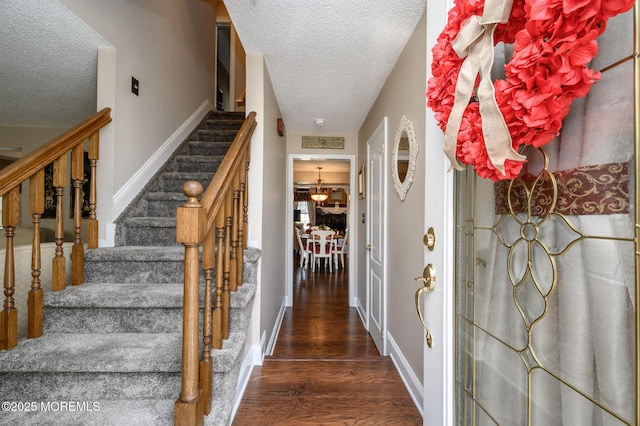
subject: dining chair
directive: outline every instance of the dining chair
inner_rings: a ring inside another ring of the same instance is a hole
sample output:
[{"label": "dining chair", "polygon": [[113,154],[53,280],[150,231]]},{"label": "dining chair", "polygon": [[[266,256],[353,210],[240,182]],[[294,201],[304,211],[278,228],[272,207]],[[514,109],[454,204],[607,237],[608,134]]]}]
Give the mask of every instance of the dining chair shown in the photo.
[{"label": "dining chair", "polygon": [[300,251],[300,260],[299,267],[308,267],[310,259],[310,253],[307,245],[303,244],[302,238],[300,232],[300,230],[296,227],[294,227],[294,230]]},{"label": "dining chair", "polygon": [[338,257],[339,255],[342,267],[344,269],[344,255],[348,248],[348,243],[349,231],[348,227],[345,231],[344,238],[338,240],[334,247],[334,260],[336,269],[338,269]]},{"label": "dining chair", "polygon": [[307,248],[312,257],[312,271],[315,271],[315,266],[320,263],[320,259],[325,259],[325,268],[328,264],[331,273],[332,269],[333,257],[335,241],[333,238],[334,232],[330,230],[315,230],[311,232],[309,240],[307,242]]}]

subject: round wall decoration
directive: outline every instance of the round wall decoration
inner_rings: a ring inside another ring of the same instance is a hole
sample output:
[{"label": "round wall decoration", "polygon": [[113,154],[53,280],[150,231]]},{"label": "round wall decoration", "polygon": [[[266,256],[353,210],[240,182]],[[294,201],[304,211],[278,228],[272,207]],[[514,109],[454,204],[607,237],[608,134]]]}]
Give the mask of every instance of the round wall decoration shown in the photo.
[{"label": "round wall decoration", "polygon": [[[517,152],[523,145],[544,146],[557,135],[574,99],[585,96],[601,74],[590,68],[589,63],[597,53],[597,37],[605,31],[608,19],[632,8],[635,0],[457,0],[448,15],[448,22],[433,48],[432,75],[428,82],[427,103],[445,134],[444,149],[454,168],[462,170],[462,164],[471,165],[479,176],[494,180],[511,179],[519,175],[526,158]],[[500,42],[513,45],[514,54],[505,66],[505,78],[492,82],[490,72],[493,64],[494,46]]]},{"label": "round wall decoration", "polygon": [[392,152],[391,167],[394,187],[401,200],[405,199],[408,191],[412,184],[414,178],[419,148],[413,123],[403,114],[401,118],[400,124],[395,135],[393,151]]}]

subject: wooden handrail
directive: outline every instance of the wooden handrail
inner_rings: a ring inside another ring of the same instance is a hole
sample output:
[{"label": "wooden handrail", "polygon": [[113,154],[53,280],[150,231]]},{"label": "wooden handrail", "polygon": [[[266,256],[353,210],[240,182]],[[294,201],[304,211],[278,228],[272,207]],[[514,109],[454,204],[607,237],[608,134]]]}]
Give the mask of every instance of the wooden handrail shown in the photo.
[{"label": "wooden handrail", "polygon": [[[176,240],[185,247],[184,271],[184,293],[182,359],[182,378],[181,391],[174,407],[174,425],[202,424],[204,415],[210,413],[212,393],[212,349],[221,349],[223,339],[228,338],[230,325],[230,293],[242,284],[243,264],[243,253],[246,248],[246,235],[248,211],[248,172],[250,156],[250,141],[256,125],[255,112],[250,112],[242,125],[226,155],[204,193],[202,185],[194,181],[186,182],[183,187],[187,200],[183,206],[177,209],[176,222]],[[199,294],[200,248],[202,244],[201,264],[205,280],[205,294],[202,345],[202,355],[199,360],[199,331],[200,317]]]},{"label": "wooden handrail", "polygon": [[75,146],[82,142],[111,121],[110,112],[111,108],[104,108],[92,117],[73,128],[63,133],[49,142],[4,168],[0,172],[0,197],[5,195],[10,189],[21,183],[52,162],[61,155],[68,152]]},{"label": "wooden handrail", "polygon": [[237,106],[245,106],[246,96],[246,89],[247,88],[243,89],[239,96],[236,98],[235,102]]},{"label": "wooden handrail", "polygon": [[200,202],[207,212],[207,229],[211,228],[216,216],[220,209],[224,201],[223,195],[230,187],[233,177],[232,172],[236,170],[245,159],[241,154],[245,153],[248,149],[251,138],[256,125],[255,116],[256,112],[250,112],[235,138],[233,143],[204,194]]},{"label": "wooden handrail", "polygon": [[90,161],[91,182],[88,227],[88,248],[96,248],[98,239],[98,222],[96,216],[96,163],[98,158],[100,130],[111,121],[110,108],[105,108],[90,118],[38,148],[0,171],[0,196],[2,200],[2,222],[6,238],[4,281],[4,300],[3,309],[0,313],[0,349],[11,349],[17,345],[18,335],[18,313],[13,296],[15,292],[14,238],[20,215],[20,184],[29,180],[29,211],[32,217],[33,227],[32,254],[32,276],[31,289],[28,294],[28,318],[27,337],[32,338],[41,336],[43,332],[43,293],[40,280],[41,257],[40,220],[45,208],[45,166],[53,165],[53,186],[55,190],[56,209],[55,222],[55,256],[52,261],[52,291],[64,290],[66,283],[66,264],[62,245],[64,241],[63,219],[65,215],[62,200],[68,177],[67,157],[70,152],[72,160],[70,171],[73,189],[74,211],[72,215],[74,222],[74,241],[71,258],[71,277],[73,286],[84,283],[84,246],[81,240],[82,216],[80,206],[82,202],[81,191],[84,174],[84,141],[88,139],[88,157]]}]

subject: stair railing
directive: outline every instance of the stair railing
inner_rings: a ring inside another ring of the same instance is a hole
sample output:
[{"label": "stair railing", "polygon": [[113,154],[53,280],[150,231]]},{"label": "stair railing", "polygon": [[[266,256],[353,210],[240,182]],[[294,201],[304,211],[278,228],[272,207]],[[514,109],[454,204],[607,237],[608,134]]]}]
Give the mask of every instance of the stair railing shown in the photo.
[{"label": "stair railing", "polygon": [[[242,283],[244,250],[247,246],[248,192],[248,174],[250,158],[250,140],[256,125],[255,112],[249,113],[212,180],[203,195],[203,187],[199,182],[191,181],[185,183],[183,187],[187,200],[183,206],[177,209],[176,224],[176,240],[185,246],[184,271],[184,299],[182,353],[182,375],[181,392],[174,406],[174,425],[202,424],[203,417],[211,411],[213,361],[211,355],[212,349],[220,349],[224,339],[228,339],[230,324],[230,293],[235,291]],[[201,260],[204,273],[205,293],[202,335],[202,355],[199,360],[199,281],[200,262],[199,249],[202,244]],[[215,280],[215,290],[211,286]]]},{"label": "stair railing", "polygon": [[40,277],[41,260],[40,221],[45,209],[45,169],[49,164],[53,164],[52,184],[55,191],[55,256],[52,261],[52,291],[63,290],[66,286],[66,264],[63,250],[64,234],[63,221],[65,209],[62,202],[68,176],[68,154],[71,153],[71,178],[73,189],[73,214],[74,240],[71,257],[71,272],[72,286],[84,283],[84,248],[81,236],[82,226],[82,186],[84,182],[85,140],[88,140],[88,158],[90,162],[90,185],[87,248],[96,248],[98,244],[98,221],[96,217],[96,167],[99,154],[99,131],[111,121],[110,108],[106,108],[6,167],[0,170],[0,196],[2,200],[2,223],[6,238],[4,274],[4,302],[0,317],[0,349],[11,349],[17,345],[18,335],[18,313],[13,296],[15,292],[14,237],[20,218],[20,189],[23,182],[29,181],[29,207],[33,224],[32,255],[32,274],[31,289],[28,294],[28,321],[27,338],[40,337],[43,333],[43,294]]},{"label": "stair railing", "polygon": [[246,100],[246,89],[247,88],[243,89],[239,96],[235,99],[236,106],[240,107],[245,106]]}]

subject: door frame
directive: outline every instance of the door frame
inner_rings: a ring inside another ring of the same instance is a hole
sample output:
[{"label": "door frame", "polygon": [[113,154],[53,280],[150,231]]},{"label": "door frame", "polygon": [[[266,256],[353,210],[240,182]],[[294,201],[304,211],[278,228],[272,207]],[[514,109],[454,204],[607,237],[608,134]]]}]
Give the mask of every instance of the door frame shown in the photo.
[{"label": "door frame", "polygon": [[[454,425],[456,417],[455,390],[455,272],[455,232],[456,228],[455,213],[455,171],[449,171],[450,163],[443,152],[444,135],[434,118],[433,112],[425,107],[426,118],[425,123],[425,161],[424,234],[430,227],[434,227],[436,234],[436,248],[433,252],[425,248],[424,265],[433,264],[437,272],[437,287],[433,292],[423,295],[421,305],[425,320],[433,335],[434,342],[431,348],[427,345],[423,335],[423,399],[422,403],[423,425]],[[452,0],[441,2],[431,2],[427,7],[427,47],[435,45],[440,34],[447,21],[447,14],[453,4]],[[427,54],[426,62],[427,78],[431,75],[432,54]],[[441,212],[434,212],[430,207],[434,202],[442,205]]]},{"label": "door frame", "polygon": [[294,160],[313,160],[317,161],[322,160],[330,161],[335,160],[348,160],[350,165],[349,176],[349,188],[348,215],[347,225],[349,229],[349,239],[347,255],[347,259],[349,264],[348,279],[348,302],[350,307],[356,307],[356,298],[355,283],[356,269],[355,254],[357,251],[357,229],[355,225],[355,221],[357,197],[357,177],[356,154],[345,155],[339,154],[309,154],[293,153],[288,155],[287,162],[287,186],[286,191],[288,203],[287,214],[286,244],[287,256],[287,270],[286,274],[287,280],[285,299],[285,306],[289,307],[293,305],[293,252],[294,248],[293,237],[293,215],[294,183],[293,168]]},{"label": "door frame", "polygon": [[[221,17],[217,17],[216,23],[215,40],[215,56],[217,62],[218,52],[218,26],[229,26],[230,30],[229,51],[229,85],[227,97],[228,108],[225,111],[233,112],[238,110],[235,101],[237,96],[236,91],[236,64],[237,60],[236,56],[237,42],[237,36],[235,28],[230,17],[226,16]],[[214,72],[215,86],[216,94],[218,87],[218,65],[216,64]]]}]

